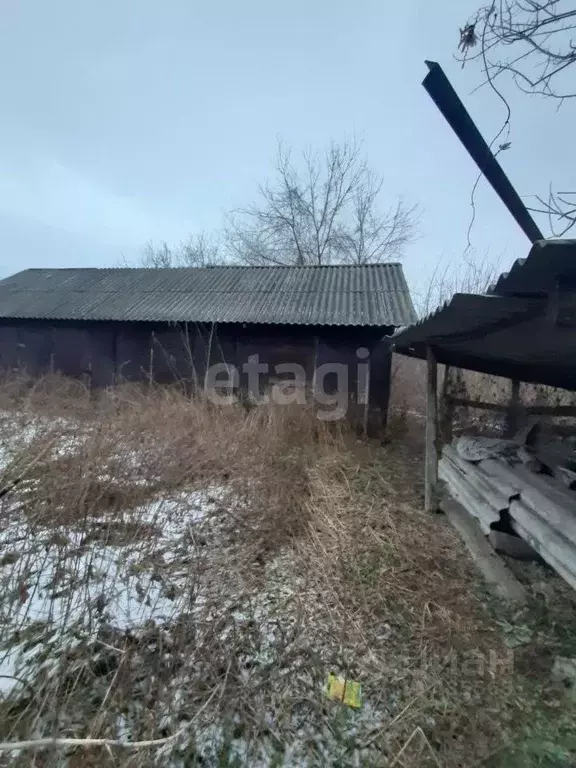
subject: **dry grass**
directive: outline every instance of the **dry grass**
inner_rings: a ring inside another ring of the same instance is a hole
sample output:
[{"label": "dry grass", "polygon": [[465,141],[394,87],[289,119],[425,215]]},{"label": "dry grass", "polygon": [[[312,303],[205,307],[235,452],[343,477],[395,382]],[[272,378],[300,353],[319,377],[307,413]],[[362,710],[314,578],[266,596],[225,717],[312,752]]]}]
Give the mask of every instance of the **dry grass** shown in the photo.
[{"label": "dry grass", "polygon": [[[123,387],[92,398],[80,388],[44,380],[34,387],[14,382],[2,389],[2,498],[0,643],[13,662],[12,679],[3,694],[0,740],[11,741],[51,737],[120,740],[125,746],[33,746],[4,756],[7,765],[68,766],[110,765],[375,766],[570,765],[531,761],[517,744],[531,735],[546,758],[550,739],[561,742],[563,695],[547,677],[534,680],[511,666],[510,637],[520,627],[540,659],[546,648],[567,656],[571,637],[551,636],[544,614],[559,625],[573,608],[570,595],[511,616],[493,610],[456,536],[443,520],[421,513],[419,456],[396,442],[384,449],[361,443],[338,428],[312,418],[307,408],[216,409],[174,391]],[[326,699],[323,688],[330,670],[362,682],[364,704],[358,712]],[[152,747],[130,748],[128,742],[164,739]]]}]

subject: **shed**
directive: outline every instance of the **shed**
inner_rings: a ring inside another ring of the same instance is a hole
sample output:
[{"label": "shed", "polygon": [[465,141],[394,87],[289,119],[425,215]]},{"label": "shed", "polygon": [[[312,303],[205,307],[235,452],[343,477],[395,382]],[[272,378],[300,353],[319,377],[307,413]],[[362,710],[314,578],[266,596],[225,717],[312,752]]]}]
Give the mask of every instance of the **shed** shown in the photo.
[{"label": "shed", "polygon": [[[377,422],[384,417],[388,401],[390,356],[389,334],[415,320],[414,310],[400,263],[358,266],[287,266],[259,267],[227,266],[165,269],[118,268],[114,269],[29,269],[0,281],[0,363],[5,370],[25,370],[36,377],[50,370],[85,379],[90,386],[101,387],[122,380],[164,382],[178,380],[193,388],[206,382],[207,373],[226,378],[233,392],[265,389],[278,378],[289,378],[291,372],[328,396],[347,396],[347,408],[360,406]],[[256,381],[249,362],[260,365]]]},{"label": "shed", "polygon": [[[522,406],[519,383],[526,382],[576,391],[576,240],[540,240],[533,245],[527,258],[516,261],[509,273],[503,273],[485,295],[455,294],[444,306],[418,322],[394,334],[393,340],[396,352],[427,360],[426,466],[425,503],[427,510],[445,509],[454,511],[453,502],[438,498],[437,488],[438,470],[453,497],[477,520],[484,533],[505,529],[523,538],[576,589],[576,444],[573,437],[539,447],[525,445],[530,426],[516,433],[519,416],[576,416],[574,402]],[[471,451],[462,438],[452,444],[443,433],[442,459],[438,432],[437,363],[512,379],[509,405],[473,401],[443,392],[445,415],[458,405],[508,412],[510,441],[500,443],[507,457],[498,456],[497,447],[486,438]]]}]

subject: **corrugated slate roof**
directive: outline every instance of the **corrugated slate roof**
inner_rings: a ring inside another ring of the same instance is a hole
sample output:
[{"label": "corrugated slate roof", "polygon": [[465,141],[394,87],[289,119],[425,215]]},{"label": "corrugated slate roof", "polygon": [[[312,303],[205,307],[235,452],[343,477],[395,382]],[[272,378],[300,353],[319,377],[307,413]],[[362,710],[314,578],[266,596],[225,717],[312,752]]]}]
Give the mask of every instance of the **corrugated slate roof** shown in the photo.
[{"label": "corrugated slate roof", "polygon": [[499,295],[545,295],[555,289],[556,278],[561,275],[565,278],[576,278],[576,239],[550,239],[538,241],[532,246],[527,258],[516,260],[509,272],[502,273],[495,284],[491,288],[490,292]]},{"label": "corrugated slate roof", "polygon": [[[559,276],[576,279],[576,239],[549,239],[535,242],[526,258],[516,260],[510,270],[501,274],[486,295],[456,293],[452,298],[426,316],[406,328],[399,329],[394,336],[397,349],[409,346],[414,342],[421,342],[428,338],[446,336],[479,327],[513,313],[523,299],[546,298],[554,290]],[[515,298],[516,302],[504,302],[504,297]]]},{"label": "corrugated slate roof", "polygon": [[425,359],[427,347],[432,345],[440,362],[483,372],[576,390],[576,338],[574,328],[556,324],[548,312],[549,297],[554,295],[559,282],[576,286],[576,240],[549,240],[535,242],[527,258],[516,261],[509,272],[501,274],[487,295],[456,294],[435,311],[412,325],[396,332],[392,338],[398,352]]},{"label": "corrugated slate roof", "polygon": [[490,295],[482,295],[457,293],[434,311],[408,328],[400,329],[392,336],[398,352],[414,343],[423,342],[432,345],[436,339],[448,339],[479,331],[489,325],[501,322],[512,317],[520,317],[526,314],[530,314],[539,303],[537,299],[527,299],[520,297],[501,297]]},{"label": "corrugated slate roof", "polygon": [[200,268],[153,269],[133,268],[98,269],[87,268],[65,269],[29,269],[0,281],[0,317],[21,319],[197,322],[368,326],[401,326],[413,322],[416,318],[401,264],[388,264],[359,266],[250,267],[238,266],[220,266]]}]

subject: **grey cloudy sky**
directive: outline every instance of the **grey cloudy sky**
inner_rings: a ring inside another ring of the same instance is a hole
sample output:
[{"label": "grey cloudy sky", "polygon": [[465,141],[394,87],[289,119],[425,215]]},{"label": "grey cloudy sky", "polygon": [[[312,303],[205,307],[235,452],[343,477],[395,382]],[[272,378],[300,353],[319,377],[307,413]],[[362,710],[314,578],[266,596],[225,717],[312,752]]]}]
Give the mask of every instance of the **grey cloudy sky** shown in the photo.
[{"label": "grey cloudy sky", "polygon": [[[395,4],[377,0],[293,0],[289,3],[253,0],[200,3],[193,0],[103,0],[91,4],[70,0],[0,0],[0,227],[1,239],[0,276],[31,266],[104,266],[135,258],[147,239],[178,242],[193,231],[218,229],[224,210],[250,202],[271,170],[278,135],[295,148],[316,147],[354,136],[362,140],[371,166],[385,175],[385,196],[391,204],[398,195],[422,207],[421,236],[406,255],[408,279],[417,287],[439,259],[458,260],[465,248],[475,167],[421,87],[425,58],[439,60],[487,139],[497,131],[503,116],[502,106],[487,88],[471,95],[479,74],[453,60],[459,28],[477,4],[472,0],[406,0]],[[520,193],[546,192],[551,179],[561,188],[572,187],[574,108],[517,96],[513,99],[512,148],[501,161]],[[493,192],[481,184],[472,241],[479,254],[488,251],[502,269],[527,252],[527,241]]]}]

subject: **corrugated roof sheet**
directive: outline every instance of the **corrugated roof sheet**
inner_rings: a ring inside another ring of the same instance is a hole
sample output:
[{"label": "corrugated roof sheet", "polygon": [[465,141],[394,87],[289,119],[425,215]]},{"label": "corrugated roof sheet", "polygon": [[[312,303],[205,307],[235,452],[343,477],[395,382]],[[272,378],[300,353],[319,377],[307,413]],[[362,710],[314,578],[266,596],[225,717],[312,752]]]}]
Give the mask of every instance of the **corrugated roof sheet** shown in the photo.
[{"label": "corrugated roof sheet", "polygon": [[526,259],[517,260],[509,272],[501,274],[487,295],[457,294],[431,314],[394,334],[393,341],[398,352],[421,358],[426,357],[426,346],[433,346],[440,362],[493,374],[572,389],[576,388],[576,336],[573,328],[560,327],[547,315],[549,295],[554,295],[558,281],[576,284],[576,240],[548,240],[535,243]]},{"label": "corrugated roof sheet", "polygon": [[407,325],[416,319],[401,264],[380,264],[361,266],[248,267],[239,266],[163,269],[120,268],[114,269],[29,269],[0,281],[0,317],[9,318],[76,320],[227,322],[274,324],[384,326]]},{"label": "corrugated roof sheet", "polygon": [[[555,288],[558,276],[576,278],[576,239],[544,240],[535,243],[526,258],[516,260],[510,270],[501,274],[486,295],[456,293],[442,305],[407,328],[399,329],[394,336],[397,349],[408,346],[414,342],[434,337],[446,336],[484,325],[488,322],[510,315],[523,299],[547,297]],[[517,303],[498,301],[505,297],[516,298]]]},{"label": "corrugated roof sheet", "polygon": [[495,284],[491,288],[491,293],[499,295],[544,295],[554,290],[556,280],[559,275],[566,278],[576,278],[576,239],[551,239],[538,241],[533,245],[527,258],[516,260],[509,272],[502,273]]},{"label": "corrugated roof sheet", "polygon": [[491,295],[462,294],[458,293],[436,310],[409,327],[397,331],[393,337],[395,345],[398,350],[425,339],[425,343],[433,344],[435,340],[446,339],[476,332],[490,325],[515,317],[520,318],[524,315],[529,315],[538,303],[536,299],[530,300],[517,297],[498,297]]}]

